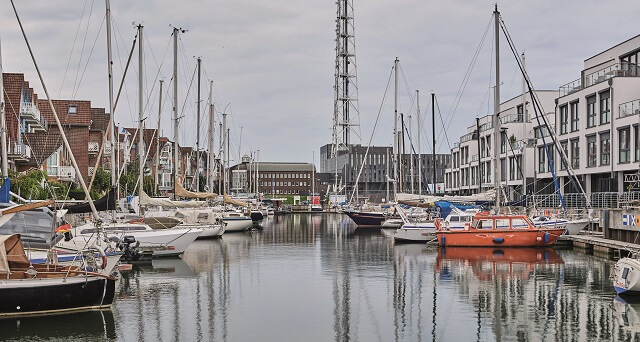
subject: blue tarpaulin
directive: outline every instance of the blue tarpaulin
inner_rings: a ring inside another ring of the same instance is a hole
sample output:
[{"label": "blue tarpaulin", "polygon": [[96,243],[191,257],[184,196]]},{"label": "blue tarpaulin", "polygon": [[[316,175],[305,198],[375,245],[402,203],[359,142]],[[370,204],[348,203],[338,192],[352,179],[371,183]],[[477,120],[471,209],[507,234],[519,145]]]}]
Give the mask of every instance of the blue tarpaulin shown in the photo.
[{"label": "blue tarpaulin", "polygon": [[9,177],[6,177],[2,186],[0,186],[0,203],[9,203],[10,201],[10,181]]}]

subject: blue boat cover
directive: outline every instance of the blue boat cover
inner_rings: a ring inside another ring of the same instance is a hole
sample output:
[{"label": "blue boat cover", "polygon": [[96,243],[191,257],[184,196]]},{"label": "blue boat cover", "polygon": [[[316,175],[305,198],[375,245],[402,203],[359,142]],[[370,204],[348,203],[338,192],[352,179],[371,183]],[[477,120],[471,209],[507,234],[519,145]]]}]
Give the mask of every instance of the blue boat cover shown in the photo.
[{"label": "blue boat cover", "polygon": [[10,181],[9,177],[4,178],[4,182],[0,188],[0,203],[9,203],[10,201]]}]

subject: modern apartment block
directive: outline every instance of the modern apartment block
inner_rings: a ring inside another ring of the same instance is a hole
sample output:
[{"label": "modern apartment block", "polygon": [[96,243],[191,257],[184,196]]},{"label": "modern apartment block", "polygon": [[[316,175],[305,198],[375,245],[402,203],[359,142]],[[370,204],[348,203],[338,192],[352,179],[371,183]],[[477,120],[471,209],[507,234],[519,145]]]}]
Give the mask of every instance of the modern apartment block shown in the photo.
[{"label": "modern apartment block", "polygon": [[[623,192],[640,190],[640,79],[640,34],[585,60],[583,70],[579,78],[560,87],[558,91],[537,91],[547,121],[567,159],[563,160],[542,121],[536,119],[529,95],[522,95],[500,104],[500,141],[499,170],[502,187],[511,199],[516,199],[526,186],[526,193],[550,194],[555,192],[552,169],[558,180],[559,186],[563,193],[579,193],[576,181],[581,184],[586,193],[601,192]],[[492,176],[492,141],[493,137],[492,116],[487,115],[470,126],[451,151],[452,165],[445,172],[446,192],[452,194],[468,194],[487,189],[494,187]],[[567,171],[568,164],[577,176],[573,183]]]},{"label": "modern apartment block", "polygon": [[[612,47],[584,61],[584,68],[579,78],[560,87],[556,105],[556,120],[558,124],[555,128],[559,143],[568,158],[567,162],[575,172],[586,193],[599,192],[621,192],[640,189],[637,179],[640,162],[640,75],[640,35]],[[564,163],[558,161],[554,167],[564,193],[578,192],[570,181]],[[549,168],[543,169],[543,162],[546,156],[541,140],[538,140],[538,151],[535,156],[539,177],[550,183],[552,175]],[[556,160],[560,160],[558,152],[555,150]]]},{"label": "modern apartment block", "polygon": [[[532,106],[531,93],[526,92],[500,104],[500,115],[498,163],[499,182],[509,198],[515,199],[522,193],[524,188],[530,194],[536,175],[533,163],[535,151],[535,138],[544,133],[544,129],[539,128],[536,112]],[[476,119],[467,129],[467,132],[456,142],[451,150],[451,166],[445,169],[445,186],[447,194],[472,194],[488,190],[494,187],[493,168],[494,153],[493,148],[495,132],[493,125],[493,115],[488,115]],[[554,100],[557,95],[556,91],[547,90],[535,91],[535,95],[539,100],[544,114],[550,124],[554,124]],[[541,117],[543,113],[537,113]]]}]

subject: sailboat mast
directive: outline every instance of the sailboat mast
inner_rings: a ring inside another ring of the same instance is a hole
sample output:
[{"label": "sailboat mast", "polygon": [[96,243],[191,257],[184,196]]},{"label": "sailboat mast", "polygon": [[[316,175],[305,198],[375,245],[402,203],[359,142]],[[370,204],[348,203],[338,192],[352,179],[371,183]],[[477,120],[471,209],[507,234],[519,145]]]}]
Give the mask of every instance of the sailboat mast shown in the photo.
[{"label": "sailboat mast", "polygon": [[422,195],[422,165],[421,142],[421,118],[419,98],[419,90],[416,90],[417,115],[417,134],[418,156],[418,194]]},{"label": "sailboat mast", "polygon": [[222,162],[222,167],[221,167],[223,178],[223,187],[224,193],[228,193],[227,182],[227,172],[226,168],[228,164],[227,165],[228,149],[228,130],[226,127],[226,119],[227,115],[226,112],[223,112],[222,132],[223,136],[222,137],[222,151],[223,155],[221,160]]},{"label": "sailboat mast", "polygon": [[498,163],[499,144],[498,140],[500,136],[500,123],[499,119],[500,107],[500,71],[499,38],[499,20],[500,14],[498,11],[496,3],[494,12],[495,46],[495,75],[494,106],[493,129],[494,127],[493,142],[493,150],[494,188],[496,191],[496,212],[499,213],[501,205],[500,194],[500,167]]},{"label": "sailboat mast", "polygon": [[[523,142],[523,146],[521,154],[521,163],[519,172],[523,173],[523,186],[522,195],[526,196],[527,192],[526,161],[527,160],[526,149],[527,126],[525,123],[527,122],[526,111],[526,84],[525,73],[523,73],[522,82],[522,94],[521,98],[522,112],[522,134]],[[524,69],[526,73],[525,60],[525,55],[524,50],[521,55],[521,60],[523,71]],[[535,173],[535,167],[534,170]]]},{"label": "sailboat mast", "polygon": [[414,194],[414,183],[415,185],[414,176],[414,158],[415,156],[413,147],[412,128],[412,116],[410,113],[409,118],[409,131],[410,153],[411,158],[410,163],[410,171],[411,173],[410,178],[411,184],[410,189],[411,187],[411,193]]},{"label": "sailboat mast", "polygon": [[8,160],[7,149],[6,126],[6,121],[5,106],[4,95],[3,72],[2,62],[1,45],[1,40],[0,42],[0,134],[1,144],[2,152],[1,150],[2,164],[2,177],[8,177]]},{"label": "sailboat mast", "polygon": [[[223,131],[224,133],[223,124],[219,122],[219,151],[217,160],[218,160],[217,164],[218,170],[218,192],[222,194],[223,194],[222,185],[224,184],[222,183],[223,177],[223,158],[222,160],[223,154]],[[224,116],[223,114],[223,118],[224,120]]]},{"label": "sailboat mast", "polygon": [[[118,187],[117,180],[118,169],[116,161],[116,134],[114,125],[115,121],[114,116],[113,82],[113,66],[112,55],[111,32],[111,19],[110,0],[105,0],[106,12],[106,19],[107,46],[108,68],[108,80],[109,102],[109,111],[110,117],[108,129],[110,133],[110,142],[111,148],[110,152],[111,174],[111,183],[112,187]],[[116,197],[119,192],[120,191],[116,191]]]},{"label": "sailboat mast", "polygon": [[433,146],[432,155],[432,166],[433,174],[432,173],[433,180],[432,178],[433,184],[432,195],[435,195],[436,191],[436,146],[435,123],[435,93],[433,92],[431,93],[432,105],[431,103],[432,111],[432,142]]},{"label": "sailboat mast", "polygon": [[213,81],[210,81],[209,102],[209,129],[208,135],[209,139],[208,143],[207,178],[207,188],[209,192],[212,192],[213,180],[213,168],[214,160],[213,156],[214,146],[214,107],[212,95],[212,91]]},{"label": "sailboat mast", "polygon": [[394,81],[395,79],[394,95],[394,155],[396,163],[394,170],[394,183],[393,187],[394,197],[397,195],[399,180],[400,159],[399,157],[400,143],[400,139],[398,133],[398,69],[398,65],[399,61],[396,56],[394,63]]},{"label": "sailboat mast", "polygon": [[157,196],[158,192],[158,179],[160,159],[160,136],[161,128],[160,130],[161,122],[162,104],[163,84],[164,80],[160,80],[159,89],[159,97],[158,118],[158,122],[156,136],[155,140],[156,140],[155,166],[155,176],[156,178],[154,191]]},{"label": "sailboat mast", "polygon": [[196,144],[196,174],[195,191],[200,191],[200,159],[200,120],[201,120],[200,116],[201,94],[201,59],[199,56],[197,59],[198,76],[197,93],[198,91],[197,98],[197,121]]},{"label": "sailboat mast", "polygon": [[139,69],[139,82],[138,86],[139,108],[138,121],[139,119],[138,132],[138,149],[139,171],[138,178],[140,193],[143,191],[144,168],[145,152],[144,144],[143,115],[144,117],[143,108],[143,35],[143,27],[140,23],[137,27],[138,29],[138,35]]},{"label": "sailboat mast", "polygon": [[177,78],[178,70],[177,55],[177,51],[178,37],[179,29],[174,27],[173,30],[173,38],[174,42],[173,50],[174,56],[173,75],[174,94],[173,103],[173,120],[174,128],[173,126],[174,140],[173,146],[174,158],[173,177],[174,193],[175,198],[175,187],[178,180],[178,172],[179,154],[178,131],[178,82]]}]

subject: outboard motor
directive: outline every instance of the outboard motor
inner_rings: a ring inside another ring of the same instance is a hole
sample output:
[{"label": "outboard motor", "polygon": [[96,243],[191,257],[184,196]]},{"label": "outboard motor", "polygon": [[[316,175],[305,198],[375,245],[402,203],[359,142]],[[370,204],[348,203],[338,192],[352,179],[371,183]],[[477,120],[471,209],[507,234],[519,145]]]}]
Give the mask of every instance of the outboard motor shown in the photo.
[{"label": "outboard motor", "polygon": [[117,247],[122,253],[121,260],[128,262],[132,261],[136,261],[140,259],[143,255],[137,249],[140,243],[136,240],[134,236],[124,236],[121,240],[117,237],[113,236],[109,237],[109,241],[117,243]]}]

